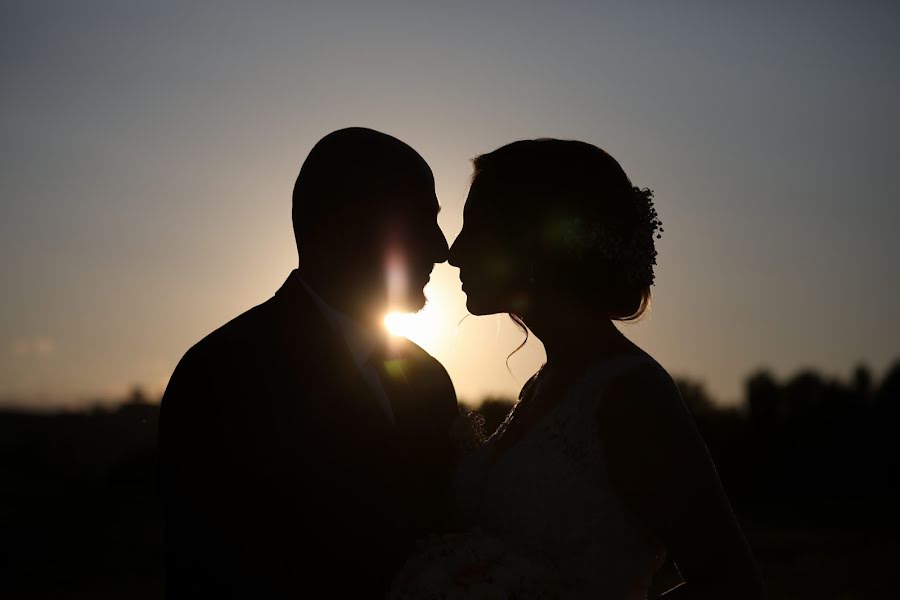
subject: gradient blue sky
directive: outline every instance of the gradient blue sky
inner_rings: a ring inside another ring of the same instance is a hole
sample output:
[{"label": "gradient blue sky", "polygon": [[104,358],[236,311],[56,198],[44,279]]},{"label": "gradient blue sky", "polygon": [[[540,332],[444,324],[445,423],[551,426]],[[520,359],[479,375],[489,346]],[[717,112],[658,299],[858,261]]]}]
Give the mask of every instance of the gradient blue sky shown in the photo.
[{"label": "gradient blue sky", "polygon": [[[0,402],[43,406],[89,396],[121,394],[134,382],[159,392],[184,350],[209,331],[272,294],[296,262],[290,222],[290,191],[299,166],[320,136],[347,125],[365,125],[393,134],[417,148],[434,168],[443,229],[451,242],[460,229],[471,157],[516,139],[544,136],[584,139],[613,153],[637,185],[653,187],[664,226],[652,318],[623,329],[674,373],[698,377],[723,401],[738,400],[744,375],[764,365],[783,375],[805,366],[843,376],[861,359],[880,372],[900,354],[899,279],[900,171],[895,164],[900,146],[900,4],[886,2],[692,3],[415,3],[31,2],[0,2],[0,286]],[[471,400],[490,394],[512,395],[542,361],[542,349],[536,342],[504,364],[521,337],[499,317],[467,317],[455,269],[440,264],[432,279],[425,346],[446,365],[461,397]]]}]

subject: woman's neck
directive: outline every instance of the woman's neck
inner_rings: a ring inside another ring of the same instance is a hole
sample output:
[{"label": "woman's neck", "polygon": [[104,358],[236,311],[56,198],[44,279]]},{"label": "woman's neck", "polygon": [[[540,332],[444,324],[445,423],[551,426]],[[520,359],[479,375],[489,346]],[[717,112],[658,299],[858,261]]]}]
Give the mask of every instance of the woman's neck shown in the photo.
[{"label": "woman's neck", "polygon": [[539,307],[535,307],[522,317],[526,325],[543,344],[546,352],[548,365],[561,364],[577,364],[582,362],[635,350],[636,348],[615,326],[610,319],[577,303],[562,300]]}]

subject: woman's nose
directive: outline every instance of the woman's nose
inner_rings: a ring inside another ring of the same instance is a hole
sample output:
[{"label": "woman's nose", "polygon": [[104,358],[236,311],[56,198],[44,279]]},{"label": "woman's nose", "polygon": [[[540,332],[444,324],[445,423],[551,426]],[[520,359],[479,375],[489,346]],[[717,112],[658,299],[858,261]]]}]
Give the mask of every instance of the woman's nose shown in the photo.
[{"label": "woman's nose", "polygon": [[458,268],[460,265],[459,263],[461,251],[460,252],[462,235],[460,234],[456,238],[453,243],[450,247],[448,253],[448,261],[450,265]]},{"label": "woman's nose", "polygon": [[447,246],[447,239],[439,226],[436,223],[431,230],[431,235],[427,237],[430,257],[433,263],[441,263],[445,261],[450,250]]},{"label": "woman's nose", "polygon": [[434,240],[435,256],[434,263],[440,263],[444,262],[448,259],[449,249],[447,240],[442,231],[437,226]]}]

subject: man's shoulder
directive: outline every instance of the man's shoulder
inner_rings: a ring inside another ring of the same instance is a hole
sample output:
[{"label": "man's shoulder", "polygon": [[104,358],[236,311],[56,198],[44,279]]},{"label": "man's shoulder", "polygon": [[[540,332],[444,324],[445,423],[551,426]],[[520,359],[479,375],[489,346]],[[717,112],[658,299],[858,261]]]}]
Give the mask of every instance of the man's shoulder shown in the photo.
[{"label": "man's shoulder", "polygon": [[403,359],[409,363],[414,371],[414,375],[427,376],[438,376],[445,378],[449,381],[449,376],[441,363],[423,348],[414,342],[404,337],[394,337],[391,341],[397,348],[397,352]]},{"label": "man's shoulder", "polygon": [[265,334],[262,328],[269,319],[267,314],[272,309],[267,301],[240,314],[200,339],[187,350],[179,361],[171,378],[167,391],[174,387],[184,386],[195,382],[199,379],[208,380],[211,373],[227,371],[230,365],[239,364],[250,348],[258,346],[254,339],[261,339]]},{"label": "man's shoulder", "polygon": [[454,386],[450,377],[443,364],[417,344],[405,338],[397,338],[397,343],[404,360],[408,366],[406,370],[407,377],[412,387],[422,396],[427,399],[428,404],[437,409],[446,409],[447,413],[458,414],[458,405]]},{"label": "man's shoulder", "polygon": [[275,355],[289,351],[295,353],[300,351],[308,344],[309,328],[304,325],[307,319],[297,310],[291,310],[286,301],[276,295],[236,316],[200,339],[187,350],[176,367],[176,374],[192,375],[215,370],[218,374],[216,380],[226,380],[229,372],[233,375],[263,365]]},{"label": "man's shoulder", "polygon": [[252,343],[254,339],[259,339],[271,335],[277,311],[272,298],[236,316],[202,338],[188,350],[186,355],[194,355],[198,357],[209,357],[241,350],[248,348],[248,343]]}]

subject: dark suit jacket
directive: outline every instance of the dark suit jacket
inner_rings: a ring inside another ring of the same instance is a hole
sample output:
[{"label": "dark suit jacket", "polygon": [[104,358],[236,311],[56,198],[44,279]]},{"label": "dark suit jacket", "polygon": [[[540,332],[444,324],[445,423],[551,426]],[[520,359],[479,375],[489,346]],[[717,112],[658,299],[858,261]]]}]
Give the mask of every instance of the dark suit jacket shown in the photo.
[{"label": "dark suit jacket", "polygon": [[178,364],[162,400],[159,429],[163,505],[166,522],[166,572],[168,597],[334,597],[381,598],[417,539],[449,528],[452,450],[448,432],[459,411],[451,381],[442,366],[419,347],[406,340],[381,374],[398,423],[392,426],[352,360],[345,341],[331,328],[297,278],[291,275],[273,298],[237,317],[192,347]]}]

